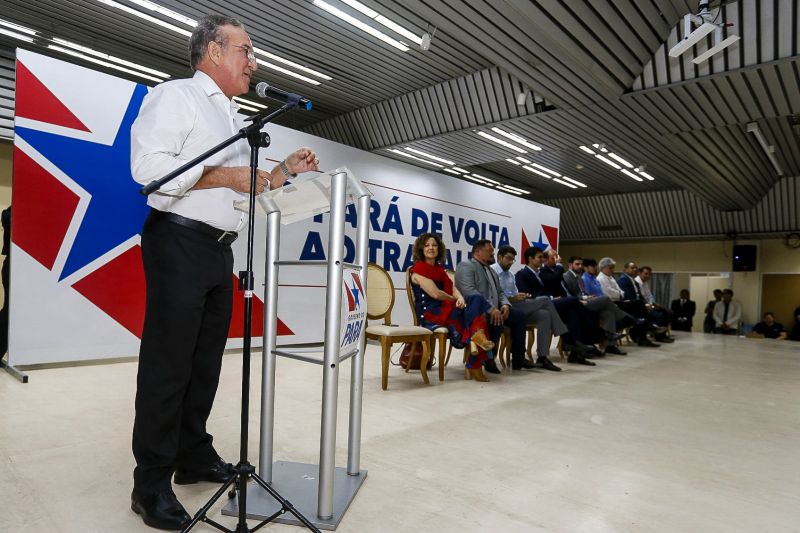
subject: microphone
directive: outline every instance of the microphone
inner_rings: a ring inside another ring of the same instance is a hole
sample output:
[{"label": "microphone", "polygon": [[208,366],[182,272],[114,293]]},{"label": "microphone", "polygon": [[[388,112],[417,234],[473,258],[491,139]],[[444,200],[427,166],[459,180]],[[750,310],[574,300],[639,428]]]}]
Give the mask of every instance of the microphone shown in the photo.
[{"label": "microphone", "polygon": [[267,97],[288,103],[293,103],[298,105],[306,110],[310,110],[312,107],[312,103],[310,100],[295,93],[291,93],[270,85],[265,82],[261,82],[256,85],[255,90],[257,95],[262,98]]}]

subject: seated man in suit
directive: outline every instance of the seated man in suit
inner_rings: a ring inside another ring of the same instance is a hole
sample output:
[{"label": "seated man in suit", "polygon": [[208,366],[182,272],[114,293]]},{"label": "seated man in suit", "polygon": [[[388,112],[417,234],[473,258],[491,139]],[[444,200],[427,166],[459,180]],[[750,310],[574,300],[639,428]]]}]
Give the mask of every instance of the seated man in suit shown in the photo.
[{"label": "seated man in suit", "polygon": [[[492,269],[498,274],[502,290],[511,303],[513,308],[518,309],[527,315],[527,323],[535,322],[536,326],[537,356],[537,364],[543,368],[554,366],[552,362],[548,365],[551,334],[555,336],[560,336],[567,333],[568,329],[559,316],[550,298],[546,296],[535,297],[527,293],[519,292],[516,286],[515,277],[510,270],[515,261],[517,253],[513,247],[505,245],[499,248],[497,254],[497,261],[492,265]],[[592,363],[583,359],[583,364],[594,365]]]},{"label": "seated man in suit", "polygon": [[546,296],[552,299],[554,306],[562,320],[567,325],[568,334],[563,336],[562,348],[569,352],[570,362],[585,364],[586,354],[592,352],[595,348],[584,344],[584,328],[588,329],[591,325],[588,321],[585,310],[578,299],[574,297],[558,297],[545,291],[545,283],[540,275],[544,260],[543,253],[538,247],[529,247],[524,254],[526,265],[516,273],[515,280],[518,291],[530,294],[535,297]]},{"label": "seated man in suit", "polygon": [[[462,262],[457,265],[455,277],[456,287],[465,299],[475,294],[484,297],[491,307],[487,315],[491,339],[497,347],[505,325],[510,328],[511,336],[512,369],[517,370],[535,368],[534,364],[530,363],[525,356],[526,315],[521,311],[513,308],[502,289],[496,272],[489,267],[494,261],[494,248],[490,240],[482,239],[474,243],[471,259]],[[500,373],[493,358],[483,364],[489,373]]]},{"label": "seated man in suit", "polygon": [[625,355],[623,351],[618,348],[615,343],[619,337],[617,333],[618,321],[622,327],[633,324],[633,318],[618,307],[606,296],[602,294],[602,288],[600,295],[590,294],[586,291],[583,279],[583,258],[576,256],[571,256],[568,263],[569,268],[562,276],[564,287],[569,295],[578,297],[587,309],[597,314],[605,333],[605,353]]},{"label": "seated man in suit", "polygon": [[753,328],[752,333],[761,338],[776,339],[787,339],[788,333],[783,325],[775,321],[775,315],[771,312],[765,312],[762,321],[756,324]]},{"label": "seated man in suit", "polygon": [[723,334],[734,335],[738,334],[739,322],[741,315],[741,305],[737,302],[732,301],[733,293],[732,289],[724,289],[722,292],[722,299],[716,303],[713,313],[715,324],[714,332]]},{"label": "seated man in suit", "polygon": [[648,307],[650,319],[653,323],[665,326],[670,323],[671,317],[671,312],[656,302],[655,296],[650,287],[650,281],[652,278],[652,268],[649,266],[643,266],[638,269],[638,274],[634,279],[639,285],[640,292],[643,299]]},{"label": "seated man in suit", "polygon": [[603,257],[598,264],[599,272],[597,276],[597,280],[600,284],[604,293],[624,311],[634,317],[635,321],[635,325],[631,328],[631,337],[639,346],[650,347],[657,347],[661,345],[654,343],[647,338],[647,334],[650,324],[647,318],[647,311],[642,300],[628,299],[625,293],[620,286],[614,276],[615,262],[611,257]]},{"label": "seated man in suit", "polygon": [[637,280],[638,268],[635,262],[629,260],[624,267],[624,273],[618,279],[618,285],[624,291],[624,300],[635,302],[641,302],[645,310],[644,317],[648,319],[655,336],[656,341],[668,343],[674,342],[674,338],[670,336],[666,333],[666,327],[660,322],[664,320],[663,314],[654,309],[653,305],[648,303],[641,290],[641,286]]},{"label": "seated man in suit", "polygon": [[583,267],[584,271],[582,277],[584,289],[589,296],[604,296],[605,294],[602,287],[597,279],[598,272],[598,264],[596,260],[592,258],[585,258],[583,261]]},{"label": "seated man in suit", "polygon": [[671,305],[672,317],[671,325],[673,330],[682,331],[691,331],[693,317],[696,312],[696,303],[690,299],[690,292],[686,289],[680,290],[680,298],[672,301]]}]

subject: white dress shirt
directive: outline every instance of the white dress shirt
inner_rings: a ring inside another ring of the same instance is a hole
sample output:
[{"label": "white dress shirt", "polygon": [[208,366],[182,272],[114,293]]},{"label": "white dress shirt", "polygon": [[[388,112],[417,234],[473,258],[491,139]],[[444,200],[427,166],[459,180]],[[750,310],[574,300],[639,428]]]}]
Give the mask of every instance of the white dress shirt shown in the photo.
[{"label": "white dress shirt", "polygon": [[[138,116],[131,129],[131,169],[134,180],[143,185],[160,178],[233,135],[244,126],[243,117],[238,114],[238,105],[227,97],[207,74],[197,71],[192,78],[168,81],[153,88],[144,100]],[[233,203],[248,196],[226,187],[190,190],[201,177],[205,166],[249,166],[249,147],[246,140],[240,140],[215,155],[185,172],[148,197],[148,205],[160,211],[171,212],[206,223],[224,231],[238,231],[246,224],[245,214],[234,209]]]},{"label": "white dress shirt", "polygon": [[655,299],[653,295],[649,286],[649,282],[642,281],[641,277],[637,276],[634,281],[639,283],[639,290],[642,297],[646,304],[655,304]]},{"label": "white dress shirt", "polygon": [[722,300],[716,302],[713,312],[713,317],[715,321],[716,327],[721,327],[722,323],[727,323],[729,328],[737,329],[741,318],[741,305],[737,302],[731,301],[728,307],[727,319],[725,319],[725,302]]},{"label": "white dress shirt", "polygon": [[620,301],[624,299],[624,292],[619,286],[615,278],[611,276],[608,276],[602,272],[599,272],[596,278],[600,285],[605,295],[609,297],[613,301]]}]

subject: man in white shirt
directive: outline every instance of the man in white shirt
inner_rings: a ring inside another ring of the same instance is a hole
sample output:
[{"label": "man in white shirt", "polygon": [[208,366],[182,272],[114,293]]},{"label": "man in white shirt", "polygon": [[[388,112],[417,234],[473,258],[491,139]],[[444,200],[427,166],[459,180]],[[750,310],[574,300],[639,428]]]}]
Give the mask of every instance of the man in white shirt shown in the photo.
[{"label": "man in white shirt", "polygon": [[600,271],[597,276],[597,280],[600,284],[605,295],[620,306],[622,310],[634,317],[636,323],[631,329],[631,337],[636,341],[639,346],[650,347],[657,347],[661,345],[654,343],[647,338],[647,331],[649,326],[649,322],[646,317],[646,310],[641,300],[625,300],[625,293],[620,287],[614,276],[614,271],[616,263],[611,257],[604,257],[598,263],[598,267]]},{"label": "man in white shirt", "polygon": [[[188,484],[200,481],[223,482],[233,474],[232,466],[220,458],[205,427],[215,396],[231,315],[233,292],[233,256],[230,246],[245,223],[245,215],[235,210],[232,203],[245,198],[250,188],[249,145],[241,140],[173,180],[147,198],[152,209],[142,232],[141,244],[147,291],[145,319],[140,349],[132,448],[136,461],[131,507],[151,527],[180,531],[191,519],[173,493],[170,479],[174,471],[176,484]],[[195,72],[193,78],[162,82],[149,93],[132,128],[131,165],[134,180],[147,185],[233,135],[244,125],[232,97],[248,92],[252,75],[257,66],[250,39],[239,21],[218,14],[201,18],[190,39],[190,63]],[[318,161],[311,149],[296,150],[270,172],[258,170],[256,193],[281,186],[291,174],[318,169]]]},{"label": "man in white shirt", "polygon": [[741,305],[737,302],[732,301],[733,293],[732,289],[724,289],[722,292],[722,299],[715,304],[713,315],[715,323],[715,333],[734,335],[738,334],[739,323],[741,316]]}]

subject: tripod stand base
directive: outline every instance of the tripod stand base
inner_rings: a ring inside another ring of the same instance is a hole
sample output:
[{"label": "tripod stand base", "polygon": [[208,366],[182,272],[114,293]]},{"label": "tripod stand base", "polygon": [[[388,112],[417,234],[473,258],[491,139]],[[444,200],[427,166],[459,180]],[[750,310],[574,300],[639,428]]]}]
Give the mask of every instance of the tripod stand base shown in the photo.
[{"label": "tripod stand base", "polygon": [[[322,520],[317,515],[318,475],[319,465],[279,461],[273,463],[273,481],[270,485],[298,511],[320,530],[332,530],[336,529],[367,475],[367,471],[362,469],[357,477],[348,475],[345,468],[336,468],[334,476],[334,502],[333,517]],[[281,505],[256,483],[249,483],[248,487],[247,504],[247,518],[263,520],[281,509]],[[223,515],[238,516],[238,498],[229,501],[222,510]],[[303,525],[292,514],[287,512],[274,520],[275,522],[296,525]]]}]

